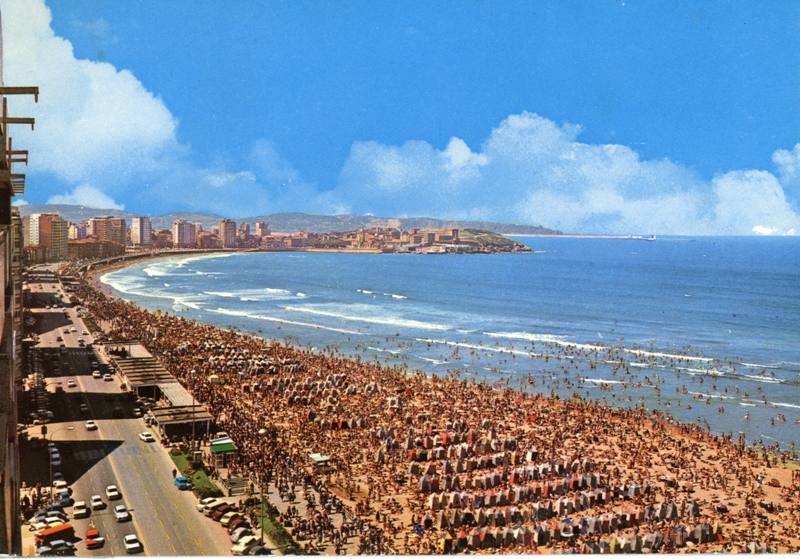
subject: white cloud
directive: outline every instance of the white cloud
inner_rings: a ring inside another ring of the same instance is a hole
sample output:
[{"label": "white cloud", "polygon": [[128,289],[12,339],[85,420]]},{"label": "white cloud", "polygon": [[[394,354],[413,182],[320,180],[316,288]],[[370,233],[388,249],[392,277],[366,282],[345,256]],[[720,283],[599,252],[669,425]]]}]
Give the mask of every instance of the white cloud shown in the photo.
[{"label": "white cloud", "polygon": [[51,27],[51,13],[41,0],[3,0],[0,4],[3,18],[5,73],[5,82],[22,85],[39,85],[41,93],[38,105],[25,98],[14,99],[15,113],[33,115],[38,120],[35,132],[24,131],[20,126],[15,131],[19,144],[31,149],[31,170],[50,172],[67,181],[74,182],[90,180],[97,183],[132,175],[152,167],[165,152],[178,148],[175,134],[177,123],[162,101],[148,91],[130,71],[116,69],[112,64],[76,59],[70,42],[55,35]]},{"label": "white cloud", "polygon": [[[579,141],[580,127],[569,123],[560,125],[536,114],[524,113],[507,117],[489,135],[479,151],[470,149],[462,139],[452,138],[442,151],[423,141],[407,142],[399,146],[388,146],[373,141],[354,144],[333,194],[359,212],[389,213],[414,215],[435,213],[452,217],[480,216],[484,219],[542,224],[568,231],[675,234],[752,234],[756,225],[783,233],[800,230],[800,219],[778,177],[767,171],[743,170],[726,173],[707,181],[685,167],[668,160],[644,160],[628,146],[587,144]],[[775,161],[784,177],[796,170],[799,147],[792,152],[776,151]]]},{"label": "white cloud", "polygon": [[240,180],[251,182],[256,182],[256,177],[251,171],[241,171],[239,172],[210,172],[205,177],[206,182],[213,187],[220,188],[233,184]]},{"label": "white cloud", "polygon": [[15,199],[12,201],[12,205],[17,206],[21,206],[28,205],[28,202],[23,199]]},{"label": "white cloud", "polygon": [[93,208],[106,209],[115,209],[120,210],[124,209],[124,205],[118,203],[101,191],[90,185],[84,184],[76,187],[72,192],[60,195],[51,196],[47,201],[48,204],[68,204],[81,205]]},{"label": "white cloud", "polygon": [[791,149],[780,149],[775,151],[772,156],[772,160],[776,165],[783,181],[788,183],[800,179],[800,142]]}]

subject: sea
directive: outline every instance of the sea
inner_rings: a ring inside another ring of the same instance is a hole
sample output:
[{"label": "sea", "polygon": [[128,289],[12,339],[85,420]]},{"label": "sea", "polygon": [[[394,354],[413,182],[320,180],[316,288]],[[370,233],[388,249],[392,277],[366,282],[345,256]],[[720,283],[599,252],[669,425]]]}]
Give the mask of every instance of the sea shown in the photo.
[{"label": "sea", "polygon": [[323,351],[334,350],[353,357],[437,375],[447,375],[551,395],[592,399],[613,406],[639,406],[662,410],[679,421],[696,423],[717,432],[791,450],[800,442],[800,237],[663,237],[653,241],[585,238],[514,237],[535,251],[492,255],[432,255],[284,252],[223,253],[172,257],[141,262],[106,274],[100,279],[119,296],[141,306]]}]

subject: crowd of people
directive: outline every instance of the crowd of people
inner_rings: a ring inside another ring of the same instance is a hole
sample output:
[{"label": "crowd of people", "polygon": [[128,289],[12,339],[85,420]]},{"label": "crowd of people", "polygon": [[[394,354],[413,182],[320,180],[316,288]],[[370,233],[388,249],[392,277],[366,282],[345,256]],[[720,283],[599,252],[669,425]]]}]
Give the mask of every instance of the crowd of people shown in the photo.
[{"label": "crowd of people", "polygon": [[[282,517],[293,534],[304,539],[335,542],[336,549],[371,554],[483,551],[495,553],[634,551],[742,551],[755,548],[781,552],[800,551],[800,481],[787,464],[764,450],[642,408],[615,409],[588,400],[546,397],[487,382],[466,381],[453,374],[434,376],[342,357],[331,348],[320,351],[293,347],[161,312],[150,312],[108,295],[88,281],[76,293],[94,318],[109,325],[109,338],[142,343],[212,413],[217,430],[230,434],[239,450],[230,465],[231,473],[249,477],[256,486],[273,485],[286,495],[302,488],[319,499]],[[329,520],[333,514],[343,518],[337,527]],[[310,453],[328,459],[315,464]]]}]

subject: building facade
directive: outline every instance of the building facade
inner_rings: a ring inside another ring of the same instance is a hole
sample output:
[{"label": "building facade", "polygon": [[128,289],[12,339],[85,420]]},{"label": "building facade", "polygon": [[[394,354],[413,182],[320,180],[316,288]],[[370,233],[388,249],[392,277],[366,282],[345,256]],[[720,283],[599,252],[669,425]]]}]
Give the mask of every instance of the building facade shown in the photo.
[{"label": "building facade", "polygon": [[119,244],[124,247],[127,243],[127,233],[126,222],[124,218],[109,216],[103,216],[101,217],[93,217],[88,220],[87,225],[87,236],[91,236],[100,241],[107,241]]},{"label": "building facade", "polygon": [[184,220],[175,220],[172,225],[172,243],[174,247],[181,247],[183,248],[196,246],[196,228],[195,224]]},{"label": "building facade", "polygon": [[152,246],[152,229],[149,217],[143,216],[137,216],[132,219],[130,234],[131,245],[138,247],[147,247]]},{"label": "building facade", "polygon": [[236,222],[229,219],[225,219],[219,222],[219,238],[222,244],[223,248],[236,248],[237,230]]}]

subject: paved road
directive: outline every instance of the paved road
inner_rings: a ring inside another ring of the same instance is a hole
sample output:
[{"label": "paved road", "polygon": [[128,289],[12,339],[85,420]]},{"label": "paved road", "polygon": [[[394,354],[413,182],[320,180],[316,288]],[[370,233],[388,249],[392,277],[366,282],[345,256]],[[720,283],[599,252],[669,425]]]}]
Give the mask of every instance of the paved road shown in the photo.
[{"label": "paved road", "polygon": [[[91,376],[91,361],[97,361],[102,372],[109,370],[102,356],[90,349],[80,347],[78,337],[91,343],[91,337],[83,334],[85,326],[74,308],[67,308],[67,319],[63,308],[49,309],[35,308],[31,311],[40,318],[38,349],[52,348],[49,353],[59,355],[46,379],[50,390],[63,389],[64,393],[53,401],[67,402],[66,409],[48,425],[48,439],[56,442],[64,462],[62,469],[72,488],[74,499],[88,501],[92,495],[100,494],[109,506],[104,510],[93,511],[89,519],[71,519],[79,536],[83,536],[91,521],[106,538],[105,548],[89,550],[78,543],[78,555],[125,555],[122,537],[130,533],[138,534],[147,555],[229,555],[231,543],[224,528],[196,511],[196,499],[192,493],[177,490],[172,483],[173,462],[160,444],[142,442],[137,435],[146,429],[143,420],[134,418],[115,418],[112,413],[120,387],[118,378],[108,382]],[[33,292],[42,295],[36,299],[46,300],[61,293],[56,283],[31,284]],[[122,503],[131,510],[132,522],[117,523],[114,517],[113,506]],[[123,499],[109,502],[105,496],[105,487],[111,484],[118,485]],[[99,428],[95,431],[87,431],[84,421],[94,418]],[[81,403],[86,403],[90,411],[83,415],[78,408]],[[75,379],[76,387],[68,388],[67,379]],[[76,332],[63,333],[63,329],[75,326]],[[29,430],[37,435],[41,428],[35,427]],[[57,349],[62,342],[65,346],[64,351]]]}]

